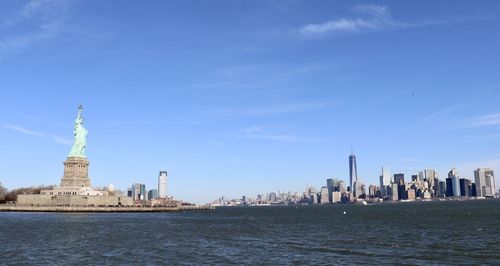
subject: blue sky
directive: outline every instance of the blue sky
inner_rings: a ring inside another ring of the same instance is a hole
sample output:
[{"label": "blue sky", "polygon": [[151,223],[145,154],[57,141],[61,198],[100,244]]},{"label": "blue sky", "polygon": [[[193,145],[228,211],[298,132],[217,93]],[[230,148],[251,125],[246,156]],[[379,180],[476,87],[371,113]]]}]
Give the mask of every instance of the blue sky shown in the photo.
[{"label": "blue sky", "polygon": [[71,148],[73,123],[79,104],[83,104],[88,137],[87,155],[91,163],[90,174],[94,185],[113,184],[122,190],[136,181],[154,188],[159,170],[169,171],[169,194],[184,200],[203,203],[221,196],[235,197],[273,191],[302,191],[306,185],[323,186],[327,177],[348,178],[348,157],[352,146],[358,158],[358,174],[366,184],[377,184],[381,165],[409,175],[426,168],[435,168],[442,178],[455,166],[462,177],[473,177],[473,169],[480,167],[500,168],[500,3],[496,1],[162,1],[68,1],[60,0],[22,1],[4,0],[0,4],[0,181],[9,188],[42,184],[58,184],[63,172],[62,163]]}]

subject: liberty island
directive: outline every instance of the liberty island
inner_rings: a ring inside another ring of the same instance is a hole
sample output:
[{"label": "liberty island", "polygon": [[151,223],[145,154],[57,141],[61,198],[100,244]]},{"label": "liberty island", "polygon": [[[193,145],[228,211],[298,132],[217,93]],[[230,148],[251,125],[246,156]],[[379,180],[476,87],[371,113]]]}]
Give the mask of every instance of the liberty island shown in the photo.
[{"label": "liberty island", "polygon": [[128,197],[109,195],[109,191],[94,190],[91,186],[91,182],[88,173],[90,163],[85,156],[86,140],[87,131],[84,126],[84,120],[82,115],[83,107],[81,104],[78,109],[78,114],[74,124],[74,143],[67,158],[64,162],[64,173],[59,186],[49,190],[42,190],[40,194],[26,195],[18,195],[18,197],[16,205],[20,206],[43,207],[57,206],[61,207],[65,206],[80,207],[93,207],[98,206],[102,207],[119,206],[129,206],[133,205],[132,199]]},{"label": "liberty island", "polygon": [[90,163],[85,155],[87,130],[84,126],[83,107],[81,104],[78,109],[78,113],[74,123],[74,142],[66,159],[63,163],[64,167],[64,173],[59,186],[49,189],[40,191],[40,194],[18,194],[15,205],[0,205],[0,211],[32,211],[83,212],[145,212],[178,211],[180,210],[213,209],[209,207],[192,206],[194,205],[183,206],[180,201],[164,198],[158,198],[150,202],[149,208],[135,208],[138,207],[146,207],[143,201],[136,203],[132,197],[120,195],[114,195],[112,187],[107,190],[99,190],[92,187],[88,172]]}]

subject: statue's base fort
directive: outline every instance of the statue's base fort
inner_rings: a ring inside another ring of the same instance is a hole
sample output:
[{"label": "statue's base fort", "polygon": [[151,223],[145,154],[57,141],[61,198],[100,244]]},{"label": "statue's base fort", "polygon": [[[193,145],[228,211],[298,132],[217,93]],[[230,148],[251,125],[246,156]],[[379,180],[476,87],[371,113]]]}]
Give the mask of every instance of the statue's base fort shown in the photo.
[{"label": "statue's base fort", "polygon": [[19,195],[16,204],[18,206],[41,207],[48,207],[52,206],[61,207],[104,207],[127,206],[132,206],[133,204],[132,198],[124,196],[92,196],[70,195],[59,195],[37,194],[30,195]]},{"label": "statue's base fort", "polygon": [[89,161],[83,157],[68,157],[64,164],[64,174],[61,180],[60,186],[50,190],[42,190],[40,194],[24,195],[18,195],[16,206],[42,207],[55,206],[78,207],[101,207],[124,206],[133,206],[133,201],[131,197],[110,195],[108,191],[95,190],[91,187],[91,183],[88,174]]}]

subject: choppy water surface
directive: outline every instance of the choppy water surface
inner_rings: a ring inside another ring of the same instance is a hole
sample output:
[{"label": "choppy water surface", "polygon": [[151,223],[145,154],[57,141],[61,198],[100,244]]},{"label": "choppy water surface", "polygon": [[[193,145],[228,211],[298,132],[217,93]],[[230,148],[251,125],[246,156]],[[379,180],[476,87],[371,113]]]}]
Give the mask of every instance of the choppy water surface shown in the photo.
[{"label": "choppy water surface", "polygon": [[87,264],[358,264],[366,263],[453,264],[500,264],[500,200],[409,203],[374,205],[368,206],[354,205],[224,208],[211,211],[167,213],[0,213],[0,264],[73,264],[80,262]]}]

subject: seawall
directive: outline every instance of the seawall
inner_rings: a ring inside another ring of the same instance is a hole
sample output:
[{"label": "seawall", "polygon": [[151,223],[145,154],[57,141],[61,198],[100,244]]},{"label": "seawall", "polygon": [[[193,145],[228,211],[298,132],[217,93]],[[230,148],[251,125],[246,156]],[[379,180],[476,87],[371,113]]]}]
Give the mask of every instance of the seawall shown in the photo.
[{"label": "seawall", "polygon": [[215,207],[205,206],[192,206],[170,207],[82,207],[60,206],[44,206],[42,207],[30,206],[1,205],[0,206],[0,212],[130,212],[171,212],[194,211],[213,210]]}]

